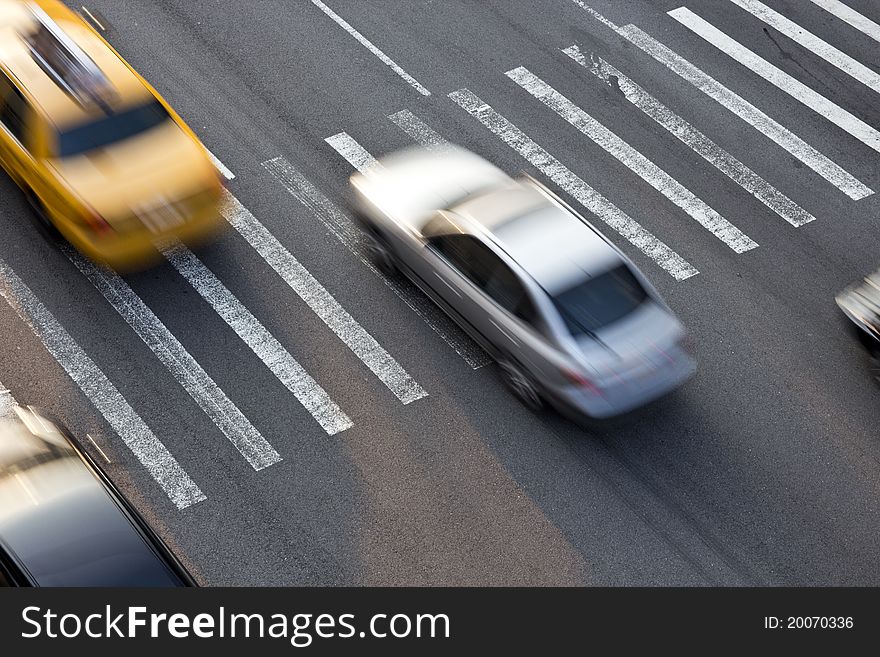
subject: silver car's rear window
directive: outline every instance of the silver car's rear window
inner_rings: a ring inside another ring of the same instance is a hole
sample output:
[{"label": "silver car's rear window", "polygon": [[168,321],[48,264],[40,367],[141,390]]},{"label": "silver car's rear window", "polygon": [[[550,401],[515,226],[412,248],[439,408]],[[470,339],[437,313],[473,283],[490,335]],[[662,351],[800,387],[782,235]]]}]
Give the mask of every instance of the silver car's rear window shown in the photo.
[{"label": "silver car's rear window", "polygon": [[626,265],[622,264],[610,270],[581,282],[576,285],[553,297],[553,301],[572,335],[577,336],[594,332],[619,320],[628,315],[644,302],[648,295],[646,291]]}]

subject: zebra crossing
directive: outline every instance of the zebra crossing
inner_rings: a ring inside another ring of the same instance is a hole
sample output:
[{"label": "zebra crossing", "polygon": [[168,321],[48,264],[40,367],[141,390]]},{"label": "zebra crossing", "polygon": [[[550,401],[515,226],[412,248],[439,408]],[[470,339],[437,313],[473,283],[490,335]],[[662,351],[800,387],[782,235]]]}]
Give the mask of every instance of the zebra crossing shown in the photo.
[{"label": "zebra crossing", "polygon": [[[447,96],[582,205],[679,281],[695,276],[698,271],[661,237],[652,234],[527,134],[469,89],[458,89]],[[503,74],[604,150],[738,254],[757,248],[757,243],[664,170],[661,163],[655,163],[524,66],[515,67]],[[790,129],[635,25],[618,26],[581,0],[570,0],[588,14],[663,65],[768,138],[856,202],[871,196],[874,191]],[[794,228],[814,222],[817,218],[661,102],[638,83],[595,54],[586,55],[577,44],[559,50],[610,87],[621,92],[627,101]],[[864,144],[877,151],[879,131],[759,57],[684,6],[666,13],[674,20],[711,42],[720,50],[788,93]],[[880,75],[757,0],[727,0],[735,11],[737,6],[829,62],[855,80],[873,89]],[[414,141],[431,150],[448,141],[407,108],[386,117]],[[376,157],[344,130],[324,140],[355,169],[363,171],[376,164]],[[817,0],[818,5],[871,36],[873,23],[840,2]]]},{"label": "zebra crossing", "polygon": [[[16,273],[0,258],[0,294],[25,323],[106,420],[178,509],[185,509],[208,498],[98,366]],[[256,472],[281,462],[279,453],[121,276],[88,260],[69,246],[61,246],[62,252],[113,308]],[[427,392],[333,297],[260,222],[227,190],[221,211],[228,222],[403,405],[427,396]],[[328,435],[334,435],[353,427],[352,420],[276,338],[193,252],[180,243],[158,245],[169,262],[315,419]],[[0,418],[11,417],[16,399],[0,384]],[[216,168],[229,181],[236,176],[210,152]]]},{"label": "zebra crossing", "polygon": [[86,396],[178,509],[184,509],[206,499],[205,495],[146,423],[130,405],[115,386],[32,291],[4,261],[0,258],[0,294]]},{"label": "zebra crossing", "polygon": [[[0,294],[78,386],[177,508],[184,509],[207,498],[200,488],[109,379],[16,273],[0,258]],[[700,274],[661,227],[648,230],[579,171],[577,162],[565,162],[538,141],[537,125],[516,126],[506,115],[508,108],[483,101],[481,90],[462,87],[430,98],[482,126],[481,138],[503,144],[677,282]],[[723,215],[665,169],[663,160],[648,157],[535,73],[527,60],[496,74],[516,89],[524,103],[535,103],[549,126],[560,122],[625,167],[647,194],[662,196],[687,230],[707,231],[734,255],[773,247],[772,242],[760,245],[737,224],[737,218]],[[65,254],[256,472],[281,462],[273,437],[262,434],[124,279],[67,249]],[[778,216],[786,229],[802,227],[819,219],[779,189],[770,176],[761,176],[741,161],[736,145],[713,141],[697,123],[655,97],[660,82],[627,76],[624,65],[584,50],[580,44],[557,44],[556,57],[621,94],[632,121],[645,116],[662,129],[663,138],[687,146],[714,175],[721,174]],[[235,232],[363,366],[403,406],[425,398],[429,393],[393,355],[394,345],[381,345],[267,227],[228,190],[221,211]],[[722,121],[734,116],[817,174],[825,184],[854,203],[872,196],[874,190],[799,134],[798,127],[773,118],[763,109],[766,98],[746,99],[634,24],[618,26],[582,0],[569,1],[674,75],[699,90]],[[328,436],[342,435],[355,424],[350,416],[303,365],[193,252],[178,243],[163,246],[166,259]],[[281,154],[261,162],[261,171],[285,191],[410,309],[472,370],[491,361],[450,319],[415,288],[378,270],[369,259],[361,232],[351,216]],[[667,12],[671,24],[701,37],[739,65],[815,111],[850,137],[880,153],[880,132],[845,108],[773,65],[685,6]],[[725,0],[730,11],[743,11],[834,66],[852,82],[880,92],[880,74],[757,0]],[[376,145],[371,136],[342,125],[323,140],[356,171],[376,166]],[[432,150],[457,141],[456,134],[442,134],[410,108],[384,116],[414,143]],[[812,4],[853,29],[880,42],[880,26],[837,0],[811,0]],[[225,180],[248,184],[213,155],[209,156]],[[15,399],[0,384],[0,418],[9,413]],[[424,96],[430,95],[398,66],[387,63]]]}]

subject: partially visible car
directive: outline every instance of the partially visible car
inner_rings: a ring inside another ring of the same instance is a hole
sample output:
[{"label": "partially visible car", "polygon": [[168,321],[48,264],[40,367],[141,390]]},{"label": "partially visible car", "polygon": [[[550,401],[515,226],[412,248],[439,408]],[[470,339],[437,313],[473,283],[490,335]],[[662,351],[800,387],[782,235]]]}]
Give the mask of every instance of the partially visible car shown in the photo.
[{"label": "partially visible car", "polygon": [[507,385],[527,406],[538,409],[546,402],[574,417],[606,418],[626,413],[677,388],[694,373],[696,366],[681,322],[631,260],[555,194],[529,176],[514,179],[475,154],[456,146],[439,151],[411,149],[382,158],[372,167],[351,177],[355,213],[364,229],[368,245],[378,265],[387,272],[401,270],[495,358]]},{"label": "partially visible car", "polygon": [[160,257],[155,244],[179,239],[193,245],[214,235],[225,224],[219,210],[222,187],[220,177],[197,137],[161,96],[88,23],[57,0],[0,0],[0,164],[25,193],[39,230],[54,240],[64,239],[92,259],[122,271],[142,268]]},{"label": "partially visible car", "polygon": [[34,408],[15,406],[17,418],[0,421],[0,583],[16,586],[78,587],[166,587],[197,586],[195,580],[167,546],[94,461],[61,424]]},{"label": "partially visible car", "polygon": [[863,279],[847,287],[836,296],[836,302],[850,322],[856,336],[868,354],[871,375],[880,385],[880,269]]}]

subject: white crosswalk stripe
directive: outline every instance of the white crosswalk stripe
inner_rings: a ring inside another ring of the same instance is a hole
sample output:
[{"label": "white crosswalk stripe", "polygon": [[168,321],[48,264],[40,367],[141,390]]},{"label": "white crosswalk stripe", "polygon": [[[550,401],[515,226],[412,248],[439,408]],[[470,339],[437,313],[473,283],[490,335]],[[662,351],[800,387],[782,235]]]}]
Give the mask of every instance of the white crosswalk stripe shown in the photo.
[{"label": "white crosswalk stripe", "polygon": [[699,272],[689,263],[562,164],[515,126],[469,90],[461,89],[449,94],[450,98],[470,114],[585,207],[638,248],[677,280],[683,280],[695,275]]},{"label": "white crosswalk stripe", "polygon": [[345,132],[341,132],[324,140],[349,162],[354,167],[360,172],[364,172],[377,164],[375,158],[368,152],[355,140]]},{"label": "white crosswalk stripe", "polygon": [[409,110],[402,110],[387,117],[404,132],[410,136],[415,142],[430,150],[437,150],[447,145],[447,141],[438,133],[416,116]]},{"label": "white crosswalk stripe", "polygon": [[222,211],[226,219],[282,279],[400,401],[406,404],[427,396],[426,392],[403,368],[336,300],[288,250],[231,194],[227,192]]},{"label": "white crosswalk stripe", "polygon": [[14,409],[17,404],[10,390],[6,389],[0,380],[0,421],[12,419],[16,417]]},{"label": "white crosswalk stripe", "polygon": [[861,14],[839,0],[811,0],[814,4],[818,6],[879,42],[880,42],[880,24],[877,23]]},{"label": "white crosswalk stripe", "polygon": [[[278,157],[263,163],[264,167],[296,198],[311,211],[334,236],[372,272],[379,278],[473,369],[478,369],[491,362],[487,354],[459,330],[447,316],[419,291],[399,278],[387,276],[377,269],[371,260],[364,246],[362,233],[349,216],[345,214],[284,158]],[[362,153],[355,154],[359,150],[367,153],[358,143],[345,133],[339,133],[337,143],[344,146],[341,153],[354,166],[354,162],[364,162]],[[366,154],[372,160],[372,155]]]},{"label": "white crosswalk stripe", "polygon": [[234,180],[235,176],[232,171],[228,168],[210,151],[206,150],[209,158],[214,166],[221,175],[228,181]]},{"label": "white crosswalk stripe", "polygon": [[880,152],[880,133],[866,123],[770,63],[686,8],[682,7],[667,13],[673,18],[730,57],[831,122],[875,151]]},{"label": "white crosswalk stripe", "polygon": [[632,24],[617,29],[619,34],[690,83],[698,89],[749,124],[854,200],[859,200],[873,194],[872,190],[820,152],[753,105],[685,59]]},{"label": "white crosswalk stripe", "polygon": [[3,260],[0,260],[0,294],[27,325],[105,419],[178,509],[184,509],[207,498],[204,494],[106,376],[60,324],[45,306]]},{"label": "white crosswalk stripe", "polygon": [[599,57],[592,56],[589,62],[578,46],[574,45],[561,51],[614,89],[621,92],[628,101],[714,166],[793,226],[798,227],[815,220],[814,216],[799,206],[689,123],[680,117],[617,69]]},{"label": "white crosswalk stripe", "polygon": [[164,249],[165,257],[224,320],[278,379],[299,401],[329,435],[333,435],[352,427],[352,422],[324,390],[302,367],[278,341],[202,262],[199,258],[183,245],[177,244]]},{"label": "white crosswalk stripe", "polygon": [[690,62],[632,24],[618,26],[582,0],[570,0],[594,19],[611,29],[725,108],[745,121],[854,200],[860,200],[875,193],[871,189],[841,167],[753,105]]},{"label": "white crosswalk stripe", "polygon": [[281,457],[268,442],[210,377],[152,311],[118,274],[96,265],[66,245],[63,250],[69,258],[151,350],[171,374],[230,441],[255,470],[260,470],[281,461]]},{"label": "white crosswalk stripe", "polygon": [[876,92],[880,93],[880,75],[869,68],[764,4],[756,0],[727,0],[737,5],[786,36]]},{"label": "white crosswalk stripe", "polygon": [[518,67],[505,74],[533,96],[542,102],[641,178],[737,253],[742,253],[757,247],[756,243],[654,163],[574,103],[524,67]]}]

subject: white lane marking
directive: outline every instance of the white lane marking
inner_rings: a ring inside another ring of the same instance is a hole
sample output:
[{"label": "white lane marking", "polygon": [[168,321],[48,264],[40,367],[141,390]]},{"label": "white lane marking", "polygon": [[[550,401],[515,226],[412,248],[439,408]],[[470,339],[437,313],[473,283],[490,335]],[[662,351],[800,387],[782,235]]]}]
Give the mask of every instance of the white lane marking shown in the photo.
[{"label": "white lane marking", "polygon": [[843,52],[757,0],[729,0],[751,14],[853,78],[869,87],[876,92],[880,93],[880,75]]},{"label": "white lane marking", "polygon": [[731,179],[792,225],[798,227],[815,220],[814,216],[799,206],[709,138],[680,117],[617,69],[597,56],[592,56],[589,62],[577,46],[574,45],[562,51],[614,89],[621,92],[627,100]]},{"label": "white lane marking", "polygon": [[355,140],[345,132],[341,132],[325,139],[325,141],[341,155],[354,167],[360,172],[364,174],[370,168],[378,166],[375,158]]},{"label": "white lane marking", "polygon": [[[264,167],[295,197],[313,213],[336,238],[372,272],[379,278],[474,370],[478,369],[492,362],[488,354],[462,332],[456,324],[416,288],[407,284],[400,277],[389,277],[376,268],[364,246],[362,232],[353,221],[295,169],[286,159],[280,157],[263,163]],[[355,169],[363,159],[359,154],[356,158],[348,142],[356,144],[358,149],[366,153],[365,149],[344,132],[325,140],[336,148],[335,144],[344,144],[348,147],[338,151]]]},{"label": "white lane marking", "polygon": [[632,24],[619,27],[581,0],[571,0],[594,18],[610,28],[727,109],[738,116],[853,199],[858,200],[874,194],[872,190],[842,168],[744,99],[722,85],[716,80],[688,61]]},{"label": "white lane marking", "polygon": [[4,261],[0,260],[0,294],[22,319],[110,425],[178,509],[184,509],[207,498],[203,493],[104,374],[34,294]]},{"label": "white lane marking", "polygon": [[687,81],[708,96],[749,124],[854,200],[862,199],[875,193],[871,189],[803,140],[747,101],[634,25],[627,25],[618,30],[619,34]]},{"label": "white lane marking", "polygon": [[265,365],[300,402],[328,434],[333,435],[352,427],[352,421],[267,329],[259,321],[188,248],[179,243],[163,250],[164,256],[226,322]]},{"label": "white lane marking", "polygon": [[229,169],[210,151],[206,149],[207,154],[210,160],[214,166],[226,180],[233,180],[235,176],[230,169]]},{"label": "white lane marking", "polygon": [[106,26],[98,20],[98,18],[87,8],[83,5],[81,9],[101,31],[106,32],[107,30]]},{"label": "white lane marking", "polygon": [[165,367],[245,458],[256,471],[281,461],[281,457],[195,360],[160,320],[118,274],[96,265],[68,246],[62,248],[69,258],[151,350]]},{"label": "white lane marking", "polygon": [[673,18],[730,57],[836,125],[875,151],[880,152],[880,133],[853,115],[743,46],[685,7],[681,7],[667,13]]},{"label": "white lane marking", "polygon": [[308,271],[234,196],[226,192],[222,212],[226,219],[263,258],[269,265],[308,306],[379,379],[404,405],[426,396],[427,393],[372,336],[355,321],[351,316],[319,282]]},{"label": "white lane marking", "polygon": [[737,253],[742,253],[757,247],[756,243],[657,165],[574,103],[524,67],[518,67],[505,74],[526,91],[551,109],[595,143],[623,164]]},{"label": "white lane marking", "polygon": [[346,31],[391,69],[421,94],[428,97],[431,93],[421,84],[405,71],[383,52],[325,4],[319,0],[311,0],[314,5],[320,9],[329,17]]},{"label": "white lane marking", "polygon": [[86,434],[86,436],[93,446],[100,454],[107,464],[111,464],[112,463],[110,459],[101,447],[97,443],[94,439],[90,434]]},{"label": "white lane marking", "polygon": [[613,30],[618,32],[619,27],[600,13],[581,0],[572,0],[573,3],[577,5],[591,15],[595,19],[602,23]]},{"label": "white lane marking", "polygon": [[697,270],[680,256],[562,164],[505,118],[467,89],[461,89],[449,94],[450,98],[500,138],[529,162],[552,180],[585,207],[624,237],[679,281],[698,274]]},{"label": "white lane marking", "polygon": [[811,0],[813,3],[877,41],[880,42],[880,25],[856,11],[839,0]]},{"label": "white lane marking", "polygon": [[416,116],[410,110],[402,110],[393,114],[389,115],[389,119],[416,142],[422,146],[430,150],[437,150],[447,146],[448,142],[438,133]]},{"label": "white lane marking", "polygon": [[6,389],[4,385],[0,381],[0,420],[6,420],[15,419],[16,415],[14,409],[17,404],[10,390]]}]

